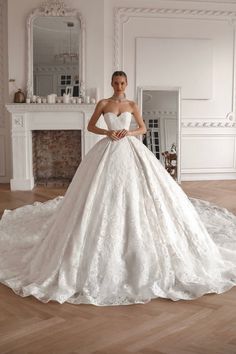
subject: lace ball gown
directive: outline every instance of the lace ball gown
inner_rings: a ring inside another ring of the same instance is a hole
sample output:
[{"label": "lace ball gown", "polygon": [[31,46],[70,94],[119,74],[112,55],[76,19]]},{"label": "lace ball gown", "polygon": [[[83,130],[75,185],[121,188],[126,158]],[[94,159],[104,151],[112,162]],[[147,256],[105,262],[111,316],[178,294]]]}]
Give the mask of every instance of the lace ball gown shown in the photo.
[{"label": "lace ball gown", "polygon": [[[107,137],[102,138],[87,154],[78,168],[72,181],[64,197],[58,197],[47,202],[24,206],[12,211],[6,209],[0,223],[0,281],[22,297],[32,295],[44,303],[53,300],[61,303],[66,302],[77,304],[91,304],[99,306],[112,305],[124,305],[138,303],[146,303],[156,297],[167,298],[175,301],[180,299],[191,300],[208,293],[222,293],[236,285],[236,216],[226,210],[201,200],[189,199],[148,148],[134,136],[128,136],[118,141],[113,141]],[[129,129],[132,116],[128,111],[118,116],[111,112],[104,115],[108,129]]]}]

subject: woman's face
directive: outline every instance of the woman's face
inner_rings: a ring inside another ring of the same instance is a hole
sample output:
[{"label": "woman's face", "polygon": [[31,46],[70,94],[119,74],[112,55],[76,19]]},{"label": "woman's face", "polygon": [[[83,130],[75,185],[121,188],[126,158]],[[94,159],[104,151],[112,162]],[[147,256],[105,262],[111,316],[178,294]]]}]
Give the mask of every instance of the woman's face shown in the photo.
[{"label": "woman's face", "polygon": [[113,79],[111,84],[113,88],[115,96],[116,95],[120,95],[124,94],[125,90],[127,86],[127,82],[125,77],[123,76],[115,76]]}]

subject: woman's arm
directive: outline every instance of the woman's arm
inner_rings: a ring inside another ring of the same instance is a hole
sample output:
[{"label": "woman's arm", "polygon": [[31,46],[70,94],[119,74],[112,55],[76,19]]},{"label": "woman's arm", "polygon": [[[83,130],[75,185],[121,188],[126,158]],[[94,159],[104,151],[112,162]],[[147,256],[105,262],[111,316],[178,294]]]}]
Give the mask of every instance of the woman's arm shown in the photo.
[{"label": "woman's arm", "polygon": [[141,115],[138,107],[136,103],[134,101],[132,106],[133,110],[133,115],[137,124],[138,124],[138,128],[134,130],[129,130],[127,133],[128,136],[133,136],[145,134],[147,130],[146,127],[146,126]]},{"label": "woman's arm", "polygon": [[108,130],[97,127],[96,124],[103,111],[103,109],[105,105],[105,100],[102,100],[97,103],[97,104],[93,114],[90,119],[88,123],[87,130],[93,133],[102,135],[106,135],[108,134]]}]

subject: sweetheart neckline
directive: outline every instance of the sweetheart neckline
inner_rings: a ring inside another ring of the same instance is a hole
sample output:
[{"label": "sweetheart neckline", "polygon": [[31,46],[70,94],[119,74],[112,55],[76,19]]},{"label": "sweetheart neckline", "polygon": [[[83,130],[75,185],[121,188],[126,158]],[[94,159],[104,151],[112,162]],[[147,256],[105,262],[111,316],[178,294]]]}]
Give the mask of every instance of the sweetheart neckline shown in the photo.
[{"label": "sweetheart neckline", "polygon": [[132,112],[126,111],[122,112],[118,115],[115,113],[110,111],[102,114],[105,115],[109,113],[111,113],[117,117],[119,117],[123,114],[125,113],[129,113],[132,114]]}]

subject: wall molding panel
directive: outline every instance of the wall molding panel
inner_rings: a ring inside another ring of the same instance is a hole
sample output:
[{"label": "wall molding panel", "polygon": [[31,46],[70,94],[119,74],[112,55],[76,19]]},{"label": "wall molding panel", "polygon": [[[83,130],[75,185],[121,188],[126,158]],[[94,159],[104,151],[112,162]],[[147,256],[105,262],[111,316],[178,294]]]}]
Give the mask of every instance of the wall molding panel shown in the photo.
[{"label": "wall molding panel", "polygon": [[0,127],[3,128],[5,127],[4,107],[4,95],[5,89],[4,84],[4,80],[1,79],[4,77],[4,36],[3,38],[4,29],[5,5],[3,0],[0,0],[0,78],[1,76],[0,85]]},{"label": "wall molding panel", "polygon": [[[236,179],[236,127],[232,128],[224,128],[222,132],[219,128],[200,127],[196,128],[182,128],[182,180],[193,180]],[[226,155],[224,148],[227,147],[227,153]]]},{"label": "wall molding panel", "polygon": [[5,176],[6,174],[6,164],[5,147],[5,137],[4,135],[0,135],[0,178]]},{"label": "wall molding panel", "polygon": [[[113,52],[114,56],[113,60],[114,64],[114,70],[124,70],[124,55],[125,57],[124,49],[125,25],[128,24],[131,19],[145,18],[176,19],[205,20],[212,21],[218,21],[227,24],[232,29],[233,39],[232,45],[233,51],[233,66],[232,70],[233,74],[232,90],[231,111],[227,113],[226,118],[221,120],[224,125],[224,119],[236,122],[236,115],[235,111],[236,99],[236,11],[209,10],[203,9],[192,9],[184,8],[186,9],[170,8],[156,8],[134,7],[118,7],[114,9],[114,45]],[[202,123],[208,124],[208,121]],[[136,36],[135,40],[140,37]],[[215,124],[213,120],[211,124]],[[153,38],[159,38],[157,36]]]},{"label": "wall molding panel", "polygon": [[114,70],[118,70],[123,67],[123,59],[122,61],[124,30],[124,25],[128,22],[130,18],[135,17],[144,17],[175,18],[196,19],[194,20],[202,19],[213,20],[226,21],[235,27],[236,17],[236,11],[209,10],[201,9],[187,9],[165,8],[156,8],[134,7],[117,7],[114,11]]},{"label": "wall molding panel", "polygon": [[7,58],[7,0],[0,0],[0,78],[1,76],[0,85],[0,183],[8,183],[10,178],[11,172],[11,160],[10,137],[10,124],[8,119],[8,115],[5,108],[5,103],[7,99],[8,95],[7,89],[8,87],[8,79],[7,75],[8,71]]},{"label": "wall molding panel", "polygon": [[236,122],[232,122],[226,121],[227,122],[222,121],[218,122],[219,121],[190,121],[188,122],[182,121],[182,127],[186,128],[190,127],[194,127],[196,128],[200,127],[207,128],[213,127],[214,128],[232,128],[236,127]]}]

